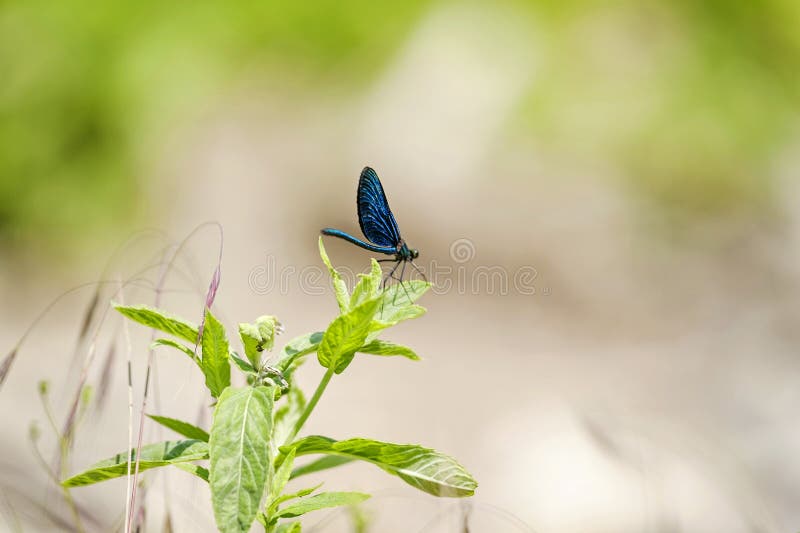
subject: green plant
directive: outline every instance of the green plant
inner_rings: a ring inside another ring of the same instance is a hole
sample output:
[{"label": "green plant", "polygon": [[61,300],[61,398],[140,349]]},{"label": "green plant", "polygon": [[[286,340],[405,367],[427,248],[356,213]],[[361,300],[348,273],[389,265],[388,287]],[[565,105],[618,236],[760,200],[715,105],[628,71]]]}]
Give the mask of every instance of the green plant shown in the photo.
[{"label": "green plant", "polygon": [[[381,289],[381,267],[372,259],[370,274],[362,274],[351,295],[339,273],[332,267],[320,239],[320,254],[330,273],[340,313],[323,332],[308,333],[284,345],[272,366],[267,365],[263,353],[270,351],[281,328],[275,316],[262,316],[253,323],[238,324],[244,357],[231,350],[224,328],[207,307],[201,327],[146,306],[114,306],[126,317],[174,337],[155,340],[155,345],[172,347],[188,355],[204,374],[206,387],[216,403],[210,432],[183,421],[151,414],[149,418],[181,435],[184,439],[150,444],[118,454],[94,465],[87,470],[61,482],[65,488],[83,486],[153,468],[175,466],[210,484],[214,512],[220,532],[246,532],[257,519],[267,532],[298,533],[302,527],[299,521],[286,521],[318,509],[357,504],[370,496],[356,492],[316,492],[320,485],[286,494],[285,489],[289,480],[358,460],[369,462],[422,491],[436,496],[471,497],[478,483],[452,457],[418,445],[387,443],[365,438],[338,440],[321,436],[297,437],[333,377],[345,371],[358,353],[419,359],[412,349],[378,338],[385,329],[423,314],[425,310],[414,302],[430,288],[430,283],[414,280]],[[308,402],[294,379],[295,372],[313,352],[326,372]],[[231,387],[231,363],[247,377],[247,387]],[[316,460],[295,466],[296,459],[308,455],[322,455]],[[209,468],[196,463],[209,459]]]}]

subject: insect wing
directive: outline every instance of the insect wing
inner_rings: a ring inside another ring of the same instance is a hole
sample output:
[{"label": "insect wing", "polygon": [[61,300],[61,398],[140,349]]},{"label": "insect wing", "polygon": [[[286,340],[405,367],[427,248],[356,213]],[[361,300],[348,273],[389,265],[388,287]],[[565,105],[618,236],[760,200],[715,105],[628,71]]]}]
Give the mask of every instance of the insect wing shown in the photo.
[{"label": "insect wing", "polygon": [[380,181],[374,170],[369,167],[364,167],[360,177],[357,195],[357,202],[360,228],[368,240],[381,246],[389,246],[396,247],[401,239],[399,229],[390,208]]}]

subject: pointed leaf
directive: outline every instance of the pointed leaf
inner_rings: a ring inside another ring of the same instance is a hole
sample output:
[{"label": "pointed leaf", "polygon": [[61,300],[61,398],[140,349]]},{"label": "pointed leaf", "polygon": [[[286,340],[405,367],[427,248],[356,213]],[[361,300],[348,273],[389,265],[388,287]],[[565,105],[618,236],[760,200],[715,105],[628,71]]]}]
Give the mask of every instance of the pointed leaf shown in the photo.
[{"label": "pointed leaf", "polygon": [[204,430],[187,422],[172,418],[149,414],[147,416],[158,423],[190,439],[200,440],[207,443],[210,435]]},{"label": "pointed leaf", "polygon": [[256,369],[252,366],[250,362],[240,357],[233,351],[230,355],[235,364],[245,373],[257,373]]},{"label": "pointed leaf", "polygon": [[422,316],[426,313],[426,309],[424,307],[417,305],[412,305],[391,311],[391,314],[385,313],[382,316],[376,317],[371,326],[371,331],[378,331],[395,325],[406,320],[414,319]]},{"label": "pointed leaf", "polygon": [[385,328],[406,320],[418,317],[425,313],[424,308],[414,304],[422,295],[430,289],[431,284],[420,280],[410,280],[389,286],[381,295],[382,303],[376,315],[372,330]]},{"label": "pointed leaf", "polygon": [[275,533],[301,533],[302,529],[301,522],[297,521],[293,521],[295,522],[291,522],[280,524],[275,531]]},{"label": "pointed leaf", "polygon": [[206,308],[205,325],[202,336],[202,352],[201,367],[205,375],[205,382],[212,396],[217,398],[230,383],[229,347],[224,328],[220,322],[213,316],[210,310]]},{"label": "pointed leaf", "polygon": [[371,495],[355,492],[326,492],[302,499],[279,510],[274,516],[278,518],[290,518],[300,516],[309,512],[321,509],[347,505],[354,505],[368,499]]},{"label": "pointed leaf", "polygon": [[164,338],[160,338],[155,340],[151,345],[151,349],[158,346],[166,346],[174,348],[184,353],[190,357],[194,361],[196,361],[194,353],[192,349],[178,342],[168,339]]},{"label": "pointed leaf", "polygon": [[197,464],[185,462],[187,463],[174,463],[172,466],[176,467],[189,473],[194,475],[207,483],[209,478],[209,470]]},{"label": "pointed leaf", "polygon": [[281,447],[282,453],[295,447],[297,456],[315,453],[332,454],[371,462],[391,474],[396,475],[411,485],[423,491],[437,496],[458,497],[471,496],[477,486],[477,482],[455,459],[434,450],[415,445],[386,443],[369,439],[356,438],[338,442],[330,438],[318,436],[309,436],[294,443],[289,447]]},{"label": "pointed leaf", "polygon": [[358,352],[368,354],[384,356],[401,356],[413,360],[420,360],[420,357],[410,348],[387,341],[376,339],[366,344],[359,348]]},{"label": "pointed leaf", "polygon": [[290,479],[294,479],[300,476],[332,468],[354,461],[356,458],[332,455],[326,455],[314,461],[296,468],[292,471]]},{"label": "pointed leaf", "polygon": [[342,372],[352,360],[356,351],[361,347],[370,331],[370,325],[381,299],[376,298],[365,302],[348,312],[337,317],[328,327],[317,352],[318,359],[321,365],[327,368],[333,368],[337,374]]},{"label": "pointed leaf", "polygon": [[291,475],[295,454],[293,450],[287,454],[286,454],[279,468],[275,472],[273,477],[271,494],[275,495],[279,495],[289,480]]},{"label": "pointed leaf", "polygon": [[192,343],[197,342],[197,326],[180,318],[175,317],[159,309],[154,309],[145,305],[123,305],[113,304],[115,309],[132,320],[144,325],[164,332]]},{"label": "pointed leaf", "polygon": [[[204,441],[190,439],[192,440],[170,441],[146,445],[141,447],[139,455],[139,470],[141,471],[177,463],[199,460],[208,458],[209,448]],[[82,473],[61,482],[63,487],[74,487],[87,485],[110,479],[127,475],[129,453],[122,452],[112,457],[97,463]],[[134,468],[136,457],[135,450],[132,450],[131,470]]]},{"label": "pointed leaf", "polygon": [[431,288],[432,284],[421,280],[413,279],[395,283],[387,287],[383,292],[383,296],[386,308],[401,308],[413,304],[427,292]]},{"label": "pointed leaf", "polygon": [[319,242],[319,249],[320,255],[329,272],[337,301],[341,313],[347,312],[349,308],[349,296],[346,284],[338,272],[332,265],[328,256],[325,250],[322,237],[320,235]]},{"label": "pointed leaf", "polygon": [[286,395],[287,401],[278,408],[275,413],[275,420],[273,432],[273,441],[279,445],[284,444],[292,429],[304,410],[306,405],[306,400],[302,391],[297,383],[293,383]]},{"label": "pointed leaf", "polygon": [[324,332],[314,332],[295,338],[285,345],[277,362],[274,366],[282,372],[286,372],[296,359],[317,351],[319,345],[323,338]]},{"label": "pointed leaf", "polygon": [[307,496],[321,487],[324,483],[320,483],[312,487],[302,489],[294,493],[287,494],[283,494],[276,498],[269,504],[268,509],[270,516],[274,515],[279,505],[283,502]]},{"label": "pointed leaf", "polygon": [[218,528],[224,533],[235,532],[240,533],[248,531],[256,515],[267,480],[271,462],[270,436],[272,429],[273,391],[271,387],[255,387],[233,388],[229,387],[221,394],[215,411],[209,443],[210,467],[209,481],[212,497],[212,504]]},{"label": "pointed leaf", "polygon": [[360,279],[356,285],[350,298],[350,307],[351,309],[364,302],[377,296],[380,288],[382,273],[379,263],[375,259],[371,259],[371,270],[369,274],[359,274]]}]

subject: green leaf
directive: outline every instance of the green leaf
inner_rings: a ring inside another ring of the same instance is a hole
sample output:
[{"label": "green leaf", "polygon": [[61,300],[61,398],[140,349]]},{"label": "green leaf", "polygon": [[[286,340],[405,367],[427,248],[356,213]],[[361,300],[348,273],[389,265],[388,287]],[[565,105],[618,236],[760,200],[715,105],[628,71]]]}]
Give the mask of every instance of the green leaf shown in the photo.
[{"label": "green leaf", "polygon": [[351,309],[364,302],[377,296],[379,291],[382,278],[382,271],[379,264],[375,259],[371,259],[371,270],[370,274],[359,274],[360,279],[355,287],[351,296],[349,305]]},{"label": "green leaf", "polygon": [[371,328],[374,331],[378,331],[395,325],[406,320],[413,319],[423,316],[427,311],[424,307],[417,305],[411,305],[404,308],[392,311],[391,314],[385,314],[373,321]]},{"label": "green leaf", "polygon": [[127,317],[146,326],[162,331],[191,343],[196,343],[198,339],[198,329],[195,325],[176,317],[169,315],[163,311],[142,305],[136,306],[126,306],[117,304],[113,304],[116,310]]},{"label": "green leaf", "polygon": [[279,468],[275,472],[273,477],[271,494],[275,495],[279,495],[289,480],[291,475],[295,454],[293,450],[287,454],[286,454]]},{"label": "green leaf", "polygon": [[149,414],[147,416],[158,423],[190,439],[200,440],[207,443],[209,439],[209,434],[204,430],[187,422],[172,418]]},{"label": "green leaf", "polygon": [[178,342],[168,339],[164,338],[160,338],[155,340],[151,345],[151,349],[158,346],[166,346],[171,347],[177,349],[182,352],[189,356],[193,361],[196,361],[196,357],[193,349]]},{"label": "green leaf", "polygon": [[284,523],[279,525],[275,531],[275,533],[301,533],[302,529],[301,523],[298,521],[294,521],[292,522]]},{"label": "green leaf", "polygon": [[[139,471],[184,462],[199,460],[208,458],[209,450],[208,444],[200,440],[192,440],[170,441],[146,445],[141,447],[139,455]],[[128,452],[122,452],[113,457],[97,463],[82,473],[61,482],[63,487],[74,487],[88,485],[114,478],[128,475]],[[131,472],[133,471],[136,459],[135,450],[132,450]]]},{"label": "green leaf", "polygon": [[235,352],[231,352],[230,356],[234,362],[243,372],[248,373],[257,373],[257,370],[252,366],[250,362],[238,356]]},{"label": "green leaf", "polygon": [[425,312],[424,308],[414,304],[422,295],[430,289],[431,284],[420,280],[411,280],[391,285],[381,295],[382,303],[375,317],[372,329],[377,330],[392,326],[402,321],[422,316]]},{"label": "green leaf", "polygon": [[332,265],[328,256],[325,250],[322,237],[320,235],[319,240],[319,249],[320,255],[329,272],[339,308],[341,313],[347,312],[349,308],[349,296],[346,284],[338,272]]},{"label": "green leaf", "polygon": [[341,373],[351,362],[356,352],[363,344],[370,331],[371,321],[380,302],[380,298],[376,298],[365,302],[348,312],[334,319],[327,329],[324,335],[317,352],[317,356],[321,365],[327,368],[333,368],[336,374]]},{"label": "green leaf", "polygon": [[307,464],[297,467],[292,471],[290,479],[294,479],[300,476],[332,468],[354,461],[356,458],[332,455],[328,455],[322,457]]},{"label": "green leaf", "polygon": [[314,332],[296,338],[287,343],[282,350],[275,367],[282,372],[286,372],[289,368],[297,359],[301,357],[317,351],[318,347],[322,340],[324,332]]},{"label": "green leaf", "polygon": [[371,495],[355,492],[325,492],[302,499],[279,510],[274,516],[276,518],[290,518],[299,516],[317,510],[334,507],[348,505],[354,505],[368,499]]},{"label": "green leaf", "polygon": [[271,461],[270,437],[272,426],[273,392],[270,387],[255,387],[233,388],[229,387],[221,394],[215,411],[209,443],[210,467],[209,479],[214,512],[218,528],[224,533],[248,531],[256,515],[269,473]]},{"label": "green leaf", "polygon": [[415,303],[420,298],[431,288],[432,284],[430,282],[414,279],[393,284],[386,288],[382,294],[385,304],[385,309],[394,307],[399,308],[405,307]]},{"label": "green leaf", "polygon": [[323,483],[320,483],[315,486],[303,489],[293,493],[281,495],[272,501],[267,508],[271,517],[276,512],[279,505],[283,502],[307,496],[321,487]]},{"label": "green leaf", "polygon": [[219,397],[223,390],[231,384],[230,374],[229,347],[224,328],[220,322],[214,317],[210,310],[206,308],[205,322],[202,337],[202,352],[201,367],[204,373],[206,385],[214,398]]},{"label": "green leaf", "polygon": [[297,456],[319,453],[337,455],[371,462],[391,474],[396,475],[411,485],[423,491],[437,496],[462,497],[473,495],[477,484],[473,477],[454,459],[437,451],[416,445],[387,443],[369,439],[357,438],[338,442],[330,438],[318,436],[311,436],[302,439],[289,446],[281,448],[281,452],[286,453],[291,448],[295,448]]},{"label": "green leaf", "polygon": [[189,473],[194,475],[199,478],[208,483],[209,475],[209,470],[199,465],[192,463],[174,463],[172,466],[176,467]]},{"label": "green leaf", "polygon": [[[352,533],[367,533],[371,528],[371,524],[373,521],[369,512],[362,506],[351,506],[348,510]],[[464,523],[460,533],[469,533],[468,527],[466,523]]]},{"label": "green leaf", "polygon": [[275,335],[279,331],[281,326],[276,317],[270,315],[266,315],[257,318],[255,323],[239,323],[239,332],[245,351],[246,356],[254,367],[259,367],[261,360],[261,355],[264,350],[269,351],[273,349]]},{"label": "green leaf", "polygon": [[358,349],[358,352],[368,354],[384,356],[401,356],[413,360],[420,360],[420,357],[410,348],[387,341],[376,339],[364,345]]},{"label": "green leaf", "polygon": [[279,445],[285,442],[297,421],[300,417],[306,405],[306,400],[302,391],[297,383],[292,383],[290,388],[286,396],[286,402],[279,407],[275,413],[275,420],[273,432],[273,441]]}]

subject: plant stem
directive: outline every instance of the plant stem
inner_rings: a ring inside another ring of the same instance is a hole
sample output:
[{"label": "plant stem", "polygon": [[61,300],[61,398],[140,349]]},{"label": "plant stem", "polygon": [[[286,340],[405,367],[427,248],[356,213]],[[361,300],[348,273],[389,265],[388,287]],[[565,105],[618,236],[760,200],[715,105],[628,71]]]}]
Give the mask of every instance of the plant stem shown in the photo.
[{"label": "plant stem", "polygon": [[292,430],[283,445],[289,445],[294,439],[308,418],[318,402],[320,398],[334,374],[334,369],[329,367],[318,385],[312,397],[306,406],[302,414],[295,424]]},{"label": "plant stem", "polygon": [[[59,445],[60,473],[60,479],[67,479],[69,467],[68,464],[70,445],[69,437],[65,437],[59,430],[52,412],[46,392],[40,394],[40,399],[49,422],[56,436]],[[59,476],[54,472],[50,471],[45,462],[45,467],[50,473],[56,484],[61,490],[63,496],[69,508],[75,523],[76,530],[80,533],[84,533],[84,530],[78,509],[69,488],[60,485]],[[35,454],[39,454],[34,442]]]},{"label": "plant stem", "polygon": [[[75,523],[76,529],[79,533],[83,533],[85,532],[76,503],[75,502],[71,495],[70,489],[67,487],[61,486],[62,492],[70,510]],[[64,479],[67,477],[68,469],[68,460],[70,444],[68,440],[62,437],[60,439],[61,457],[62,473],[61,478]]]}]

